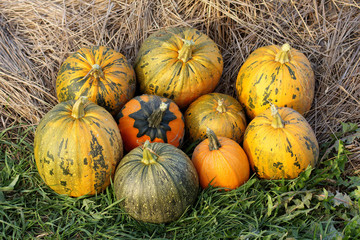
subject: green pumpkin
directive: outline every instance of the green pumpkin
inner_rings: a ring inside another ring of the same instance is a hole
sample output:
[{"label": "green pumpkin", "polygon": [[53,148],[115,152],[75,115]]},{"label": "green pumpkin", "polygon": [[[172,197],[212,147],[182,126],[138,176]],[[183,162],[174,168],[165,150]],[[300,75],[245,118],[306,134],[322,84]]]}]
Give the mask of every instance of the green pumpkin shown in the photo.
[{"label": "green pumpkin", "polygon": [[124,199],[121,203],[121,207],[133,217],[138,220],[146,222],[159,223],[164,223],[173,221],[179,218],[184,212],[195,200],[197,196],[199,187],[199,179],[195,167],[187,155],[179,149],[167,143],[151,143],[147,140],[144,145],[136,148],[129,152],[121,161],[116,170],[114,182],[114,189],[117,199]]}]

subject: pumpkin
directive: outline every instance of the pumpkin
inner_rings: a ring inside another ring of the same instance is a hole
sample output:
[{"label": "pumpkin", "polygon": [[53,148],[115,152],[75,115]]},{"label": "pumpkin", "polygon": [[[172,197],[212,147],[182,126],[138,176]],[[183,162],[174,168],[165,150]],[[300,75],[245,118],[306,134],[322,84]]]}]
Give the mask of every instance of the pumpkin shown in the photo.
[{"label": "pumpkin", "polygon": [[75,197],[86,195],[92,195],[103,191],[110,183],[110,178],[114,175],[117,164],[121,158],[123,153],[121,136],[113,117],[103,108],[86,99],[86,97],[81,97],[77,100],[71,100],[64,102],[58,104],[43,117],[38,126],[35,133],[34,144],[34,152],[37,168],[41,177],[49,187],[59,194],[63,194]]},{"label": "pumpkin", "polygon": [[117,114],[125,103],[131,99],[134,95],[136,86],[135,73],[133,68],[122,54],[104,46],[94,46],[80,49],[66,59],[62,65],[59,71],[56,82],[56,89],[58,100],[61,102],[73,99],[77,99],[81,96],[87,96],[89,100],[103,107],[113,115]]},{"label": "pumpkin", "polygon": [[213,91],[218,83],[223,70],[223,60],[220,52],[217,46],[208,36],[193,28],[173,28],[159,31],[149,36],[141,46],[135,62],[135,70],[140,87],[140,91],[144,93],[157,95],[172,99],[181,109],[187,106],[194,100],[200,96]]},{"label": "pumpkin", "polygon": [[248,126],[245,132],[243,145],[244,149],[248,156],[252,168],[260,178],[269,179],[291,179],[295,178],[310,165],[314,168],[319,155],[319,149],[317,140],[313,131],[304,117],[296,111],[290,108],[283,107],[278,109],[272,104],[271,108],[267,110],[253,119]]},{"label": "pumpkin", "polygon": [[138,146],[143,144],[147,139],[151,142],[160,142],[172,144],[176,147],[179,147],[183,141],[185,132],[185,126],[183,114],[178,107],[172,100],[154,95],[143,94],[132,99],[127,103],[124,106],[117,116],[118,126],[124,142],[124,147],[127,152]]},{"label": "pumpkin", "polygon": [[206,128],[210,126],[216,135],[230,138],[240,143],[242,140],[246,125],[246,118],[245,113],[240,103],[234,98],[228,95],[220,93],[212,93],[201,96],[192,103],[190,105],[184,114],[186,130],[188,136],[191,141],[202,140],[206,138]]},{"label": "pumpkin", "polygon": [[114,186],[114,192],[118,200],[123,199],[119,205],[130,215],[136,219],[142,221],[156,223],[164,223],[173,221],[179,218],[184,212],[195,200],[197,196],[199,187],[198,176],[195,168],[188,156],[178,148],[166,143],[151,143],[147,140],[144,145],[136,148],[129,152],[121,161],[115,173]]},{"label": "pumpkin", "polygon": [[310,109],[314,96],[315,81],[313,72],[310,63],[304,54],[285,43],[282,47],[275,45],[267,46],[256,49],[246,60],[239,71],[236,82],[236,89],[239,102],[245,107],[247,115],[252,119],[270,107],[269,102],[273,103],[280,107],[290,107],[303,114]]},{"label": "pumpkin", "polygon": [[238,143],[231,139],[226,137],[217,137],[215,133],[209,128],[207,128],[207,139],[203,140],[194,150],[192,157],[192,160],[199,176],[200,181],[200,185],[204,188],[208,187],[209,185],[226,188],[226,190],[234,189],[240,186],[249,179],[250,169],[248,158],[244,151]]}]

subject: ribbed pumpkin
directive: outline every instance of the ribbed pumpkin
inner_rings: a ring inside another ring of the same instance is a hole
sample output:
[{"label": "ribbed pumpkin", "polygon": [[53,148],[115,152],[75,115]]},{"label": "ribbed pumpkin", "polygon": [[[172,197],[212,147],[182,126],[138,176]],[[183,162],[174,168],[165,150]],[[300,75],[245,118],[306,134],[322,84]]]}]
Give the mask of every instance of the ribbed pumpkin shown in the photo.
[{"label": "ribbed pumpkin", "polygon": [[56,89],[58,100],[61,102],[74,99],[76,100],[81,96],[87,96],[89,100],[103,107],[113,115],[117,114],[125,103],[133,97],[135,93],[136,84],[135,75],[133,68],[122,54],[104,46],[94,46],[80,49],[66,59],[62,65],[59,71],[56,83]]},{"label": "ribbed pumpkin", "polygon": [[295,178],[310,165],[314,167],[319,155],[319,149],[317,140],[313,131],[310,126],[302,115],[293,109],[284,107],[278,109],[273,105],[269,109],[256,117],[251,121],[245,132],[243,147],[248,156],[252,168],[260,178],[271,179],[291,179]]},{"label": "ribbed pumpkin", "polygon": [[250,169],[248,158],[244,151],[238,143],[231,139],[226,137],[217,137],[211,129],[207,128],[207,139],[203,140],[195,149],[192,156],[192,160],[199,175],[200,185],[204,188],[208,187],[210,183],[213,186],[227,188],[225,190],[234,189],[240,186],[249,179]]},{"label": "ribbed pumpkin", "polygon": [[247,114],[251,119],[269,108],[269,102],[273,103],[280,107],[290,107],[303,114],[310,109],[314,96],[314,91],[315,85],[314,74],[310,63],[304,54],[297,50],[291,47],[287,43],[280,47],[276,45],[267,46],[256,49],[246,60],[239,71],[236,83],[236,88],[239,101],[245,107]]},{"label": "ribbed pumpkin", "polygon": [[195,200],[198,194],[199,182],[197,172],[188,156],[178,148],[166,143],[150,143],[146,141],[144,146],[140,146],[134,149],[123,158],[116,170],[114,182],[114,191],[118,200],[123,199],[120,204],[122,208],[133,217],[138,220],[155,223],[162,223],[174,221],[180,217],[184,212]]},{"label": "ribbed pumpkin", "polygon": [[221,136],[230,138],[240,143],[242,140],[246,125],[246,120],[245,113],[240,103],[232,97],[228,95],[220,93],[212,93],[201,96],[192,103],[190,105],[184,114],[186,130],[189,138],[193,141],[198,140],[202,140],[206,138],[206,132],[207,126],[211,128],[217,136]]},{"label": "ribbed pumpkin", "polygon": [[127,103],[124,106],[117,116],[118,126],[124,142],[124,147],[127,152],[138,146],[144,144],[146,140],[153,142],[159,142],[168,143],[176,147],[180,146],[183,141],[185,129],[184,117],[177,105],[172,100],[154,95],[143,94],[132,99]]},{"label": "ribbed pumpkin", "polygon": [[140,90],[144,93],[153,94],[172,99],[181,109],[187,106],[195,99],[204,94],[212,92],[215,88],[221,76],[223,69],[223,60],[220,52],[217,46],[208,36],[193,28],[170,28],[172,29],[162,30],[151,35],[145,40],[140,49],[135,62],[135,69],[140,86]]},{"label": "ribbed pumpkin", "polygon": [[103,191],[110,183],[110,178],[114,175],[116,166],[123,154],[121,135],[113,118],[105,109],[88,100],[84,97],[81,97],[77,100],[71,100],[58,104],[43,117],[36,130],[34,142],[34,152],[37,168],[40,175],[47,185],[59,194],[64,194],[75,197],[86,195],[92,195]]}]

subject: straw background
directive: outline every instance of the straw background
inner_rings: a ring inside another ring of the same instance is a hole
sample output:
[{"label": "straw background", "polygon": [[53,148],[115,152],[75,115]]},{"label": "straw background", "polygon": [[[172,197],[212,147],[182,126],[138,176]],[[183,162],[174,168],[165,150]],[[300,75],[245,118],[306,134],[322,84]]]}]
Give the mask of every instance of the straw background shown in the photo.
[{"label": "straw background", "polygon": [[[220,47],[224,60],[224,71],[216,91],[235,96],[234,86],[238,71],[249,54],[258,47],[288,42],[291,46],[300,50],[309,58],[316,77],[316,92],[312,108],[306,115],[320,143],[328,141],[333,133],[341,130],[341,122],[360,123],[360,3],[354,0],[305,0],[301,1],[289,0],[270,1],[196,0],[96,0],[92,1],[74,0],[1,0],[0,8],[0,129],[20,125],[24,127],[37,124],[43,115],[53,107],[57,102],[54,88],[58,70],[63,61],[73,52],[84,46],[97,45],[105,45],[123,53],[132,64],[141,44],[148,35],[164,27],[187,26],[197,28],[212,38]],[[348,166],[352,173],[358,174],[360,167],[360,138],[356,138],[352,144],[346,147],[352,152]]]}]

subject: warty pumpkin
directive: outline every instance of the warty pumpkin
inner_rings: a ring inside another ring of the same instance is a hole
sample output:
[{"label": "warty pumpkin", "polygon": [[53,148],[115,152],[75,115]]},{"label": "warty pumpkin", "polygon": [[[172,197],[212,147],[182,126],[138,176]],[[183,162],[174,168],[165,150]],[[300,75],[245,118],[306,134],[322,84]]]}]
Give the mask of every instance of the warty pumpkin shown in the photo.
[{"label": "warty pumpkin", "polygon": [[269,179],[291,179],[295,178],[310,165],[314,167],[317,161],[319,154],[319,149],[317,139],[311,127],[303,116],[293,109],[284,107],[276,109],[275,105],[270,105],[272,107],[267,110],[253,119],[248,126],[245,132],[243,146],[248,157],[252,168],[260,178]]},{"label": "warty pumpkin", "polygon": [[142,44],[135,62],[135,69],[141,92],[149,94],[153,94],[172,99],[180,108],[184,108],[201,95],[212,92],[215,88],[222,74],[223,68],[223,60],[220,52],[217,46],[208,36],[193,28],[172,28],[159,31],[149,36]]},{"label": "warty pumpkin", "polygon": [[113,118],[104,108],[99,106],[88,100],[84,97],[81,97],[77,100],[71,100],[64,102],[58,104],[44,116],[37,127],[34,140],[34,152],[37,168],[41,177],[47,185],[59,194],[64,194],[75,197],[86,195],[92,195],[103,191],[110,183],[110,178],[114,175],[116,166],[122,156],[123,152],[121,135]]},{"label": "warty pumpkin", "polygon": [[209,128],[207,128],[207,139],[203,140],[195,149],[192,156],[192,160],[196,169],[197,170],[202,188],[206,188],[210,184],[215,187],[222,187],[226,190],[234,189],[242,185],[249,179],[250,171],[249,161],[246,154],[239,144],[230,138],[218,136]]},{"label": "warty pumpkin", "polygon": [[304,54],[285,43],[282,47],[275,45],[267,46],[256,49],[246,60],[239,71],[236,82],[236,89],[239,102],[245,107],[247,115],[252,119],[259,114],[266,110],[270,106],[270,102],[280,107],[290,107],[303,114],[310,109],[314,96],[315,83],[314,74],[309,61]]},{"label": "warty pumpkin", "polygon": [[123,199],[119,205],[130,215],[138,220],[155,223],[164,223],[173,221],[179,218],[184,212],[195,200],[198,194],[199,184],[198,176],[195,168],[188,156],[178,148],[166,143],[151,143],[147,140],[144,145],[136,148],[129,152],[121,161],[115,173],[114,186],[114,191],[118,200]]},{"label": "warty pumpkin", "polygon": [[211,94],[206,94],[200,97],[190,104],[184,115],[187,135],[191,141],[202,140],[206,138],[206,131],[207,127],[211,128],[217,136],[229,137],[239,143],[241,143],[246,126],[246,118],[245,113],[240,103],[234,98],[228,95],[220,93],[209,93]]},{"label": "warty pumpkin", "polygon": [[132,99],[127,103],[124,106],[117,116],[118,126],[123,139],[125,149],[127,152],[138,146],[143,145],[147,139],[151,142],[159,142],[168,143],[178,148],[183,142],[185,131],[185,126],[183,114],[178,107],[172,100],[154,95],[143,94]]},{"label": "warty pumpkin", "polygon": [[90,47],[85,47],[80,49],[67,58],[61,66],[56,81],[56,89],[58,100],[61,102],[73,99],[77,99],[81,96],[86,96],[90,100],[103,107],[113,115],[117,114],[125,103],[133,97],[135,93],[136,84],[135,73],[132,66],[128,62],[126,58],[120,53],[112,49],[102,46],[94,46]]}]

